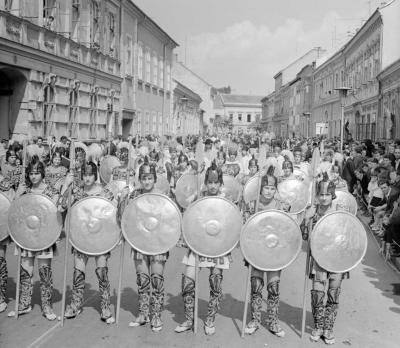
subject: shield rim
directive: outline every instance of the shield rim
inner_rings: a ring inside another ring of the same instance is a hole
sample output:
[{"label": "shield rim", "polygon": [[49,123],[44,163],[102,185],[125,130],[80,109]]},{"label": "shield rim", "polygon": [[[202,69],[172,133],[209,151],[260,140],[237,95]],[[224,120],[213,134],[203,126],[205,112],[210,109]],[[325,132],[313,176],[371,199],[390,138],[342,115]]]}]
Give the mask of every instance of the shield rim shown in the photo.
[{"label": "shield rim", "polygon": [[256,179],[254,178],[257,178],[259,181],[260,173],[258,170],[250,179],[249,179],[243,187],[243,191],[242,195],[243,197],[243,201],[247,204],[253,201],[255,200],[246,200],[246,187],[248,187],[251,181]]},{"label": "shield rim", "polygon": [[[250,264],[256,269],[263,271],[277,271],[282,270],[286,268],[292,264],[297,258],[300,253],[302,246],[301,232],[300,227],[296,219],[292,215],[281,210],[273,209],[267,209],[269,210],[264,210],[252,215],[246,222],[243,226],[240,235],[240,246],[242,254],[246,261]],[[279,213],[290,218],[296,225],[298,229],[300,241],[296,252],[292,258],[284,267],[280,268],[261,268],[257,266],[247,258],[242,246],[243,245],[242,240],[246,226],[250,223],[251,220],[259,215],[264,214],[270,212]]]},{"label": "shield rim", "polygon": [[[196,179],[195,180],[199,181],[199,174],[195,174],[185,173],[180,176],[176,182],[175,189],[175,191],[180,181],[184,179],[181,179],[186,176],[192,176]],[[185,206],[181,205],[179,201],[178,200],[178,195],[177,197],[175,193],[176,199],[176,200],[178,204],[181,208],[186,209],[190,206],[191,203],[190,203]],[[198,185],[197,195],[199,195],[199,193],[201,189],[201,183],[199,182]]]},{"label": "shield rim", "polygon": [[[335,190],[336,197],[334,201],[333,199],[333,202],[337,201],[338,197],[338,192],[342,192],[339,195],[345,194],[343,195],[347,196],[351,197],[351,199],[355,204],[354,203],[355,209],[355,213],[349,212],[353,215],[356,216],[358,211],[358,205],[356,200],[354,196],[347,191]],[[340,209],[339,211],[341,211]]]},{"label": "shield rim", "polygon": [[[129,202],[124,211],[121,218],[121,229],[123,237],[128,243],[131,247],[142,254],[151,256],[158,255],[165,253],[172,249],[177,243],[179,240],[182,233],[182,215],[177,204],[170,198],[166,195],[161,193],[149,192],[151,193],[144,193],[136,197]],[[148,195],[157,196],[161,196],[161,197],[166,199],[171,203],[172,203],[176,210],[178,214],[179,218],[180,232],[178,237],[176,240],[173,244],[171,242],[171,247],[165,250],[158,252],[149,253],[142,250],[133,245],[133,244],[127,237],[123,222],[124,221],[125,211],[126,213],[128,207],[134,202],[144,196],[150,196]]]},{"label": "shield rim", "polygon": [[[111,155],[107,155],[103,157],[104,158],[100,161],[99,168],[99,175],[101,180],[106,184],[108,184],[111,180],[112,175],[111,177],[110,175],[110,179],[107,181],[105,180],[102,172],[101,167],[102,162],[103,162],[108,158],[112,157],[116,158],[119,162],[120,163],[119,165],[120,167],[121,163],[119,159],[115,156]],[[115,167],[113,167],[113,169],[117,167],[119,167],[117,166]]]},{"label": "shield rim", "polygon": [[[311,254],[312,256],[319,266],[328,272],[335,273],[345,273],[350,271],[356,267],[362,260],[365,256],[368,246],[368,239],[366,231],[364,226],[362,222],[356,216],[349,212],[345,211],[339,211],[341,210],[338,211],[330,212],[319,219],[315,225],[310,235],[310,248]],[[347,215],[351,217],[357,221],[356,223],[360,225],[364,231],[365,241],[365,247],[360,258],[359,259],[354,265],[344,270],[334,270],[328,269],[321,265],[312,253],[313,238],[314,232],[318,225],[325,219],[330,216],[335,214],[340,215],[338,214],[343,214]]]},{"label": "shield rim", "polygon": [[[98,256],[106,254],[114,249],[120,242],[122,237],[121,232],[120,232],[118,241],[115,242],[113,246],[107,249],[103,252],[89,252],[85,251],[82,249],[77,247],[72,240],[71,235],[71,231],[68,231],[69,242],[73,248],[82,253],[86,255],[93,256]],[[73,208],[76,208],[77,204],[82,202],[86,200],[92,199],[94,198],[98,200],[99,199],[103,200],[111,204],[116,211],[116,224],[118,227],[117,218],[117,210],[114,204],[109,200],[103,197],[99,196],[90,196],[82,199],[72,205],[70,211],[68,211],[65,221],[66,227],[68,222],[67,222],[70,217]]]},{"label": "shield rim", "polygon": [[[40,248],[28,248],[24,246],[18,241],[13,237],[12,232],[10,228],[10,216],[8,213],[8,228],[9,234],[12,239],[17,246],[23,249],[30,251],[36,252],[45,250],[51,247],[59,238],[61,234],[63,224],[62,221],[61,216],[57,219],[59,227],[58,226],[59,231],[57,235],[58,236],[54,238],[54,241],[44,247]],[[26,197],[33,196],[39,196],[43,197],[47,200],[54,206],[56,213],[56,215],[60,215],[57,208],[56,204],[47,196],[42,194],[30,193],[26,193],[17,198],[12,201],[10,207],[9,211],[14,203],[20,199],[26,199]]]},{"label": "shield rim", "polygon": [[11,206],[12,201],[2,192],[0,192],[0,195],[7,199],[10,205],[9,204],[9,208],[7,212],[7,228],[6,232],[7,232],[5,236],[2,238],[0,238],[0,242],[1,242],[6,239],[6,238],[10,236],[10,234],[8,224],[8,212]]},{"label": "shield rim", "polygon": [[[281,199],[281,194],[279,188],[282,184],[283,185],[288,182],[292,181],[296,181],[300,183],[303,183],[303,181],[301,181],[295,178],[291,178],[283,181],[279,183],[278,183],[277,187],[277,191],[276,189],[279,198]],[[308,202],[308,198],[307,200],[304,205],[304,206],[301,210],[293,212],[289,212],[296,215],[302,213],[307,208]],[[307,187],[307,191],[309,192],[310,187]]]},{"label": "shield rim", "polygon": [[234,203],[223,197],[217,196],[207,196],[199,199],[191,203],[187,208],[183,214],[182,221],[182,235],[184,239],[190,250],[199,255],[203,257],[212,258],[217,258],[225,256],[231,252],[236,247],[239,242],[240,238],[240,231],[239,234],[238,239],[234,244],[233,246],[229,248],[229,250],[220,254],[216,255],[217,256],[198,252],[197,250],[193,249],[189,242],[187,240],[185,235],[184,222],[186,212],[188,211],[191,206],[196,204],[201,201],[211,198],[217,198],[227,202],[238,212],[240,216],[242,221],[241,213],[239,209]]}]

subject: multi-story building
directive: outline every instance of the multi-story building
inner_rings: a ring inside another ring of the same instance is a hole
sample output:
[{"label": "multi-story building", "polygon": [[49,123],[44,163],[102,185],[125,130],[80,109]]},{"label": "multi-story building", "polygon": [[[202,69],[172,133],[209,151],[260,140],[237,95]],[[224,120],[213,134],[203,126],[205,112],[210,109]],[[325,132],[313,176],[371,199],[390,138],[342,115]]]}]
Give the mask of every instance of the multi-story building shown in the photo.
[{"label": "multi-story building", "polygon": [[173,92],[172,79],[173,50],[178,44],[151,19],[130,0],[120,0],[122,11],[120,40],[123,53],[121,61],[122,83],[122,115],[121,126],[123,135],[134,134],[162,134],[171,133],[172,119]]},{"label": "multi-story building", "polygon": [[[303,94],[310,98],[311,79],[304,74],[304,70],[308,73],[310,72],[306,66],[310,66],[319,58],[327,52],[319,47],[312,49],[302,56],[294,61],[285,68],[277,73],[274,77],[275,81],[275,101],[273,123],[274,132],[276,136],[285,137],[291,137],[300,135],[300,115],[297,115],[295,102],[298,95]],[[299,84],[299,78],[302,82]],[[301,92],[302,88],[305,91]]]},{"label": "multi-story building", "polygon": [[108,135],[119,133],[120,101],[120,47],[118,39],[120,10],[118,2],[110,0],[101,1],[89,0],[18,0],[12,1],[0,0],[0,76],[1,80],[0,103],[0,137],[20,139],[34,136],[67,135],[75,138],[86,139],[104,138]]},{"label": "multi-story building", "polygon": [[262,114],[261,102],[262,96],[227,94],[217,94],[214,99],[214,103],[215,115],[214,120],[222,119],[229,125],[229,129],[234,133],[241,131],[247,132],[250,128],[254,127],[261,122],[261,112]]},{"label": "multi-story building", "polygon": [[[344,64],[345,63],[342,48],[341,50],[317,60],[314,74],[313,85],[313,100],[311,116],[310,129],[303,135],[310,136],[321,135],[321,127],[327,137],[332,138],[336,136],[340,138],[341,124],[341,103],[339,91],[335,89],[345,85]],[[310,115],[305,115],[304,120],[308,119]]]},{"label": "multi-story building", "polygon": [[0,0],[0,75],[5,82],[0,97],[0,136],[20,138],[34,136],[65,135],[85,140],[104,138],[115,135],[144,134],[154,133],[161,134],[168,132],[171,124],[173,98],[172,75],[173,49],[177,46],[176,42],[130,0]]},{"label": "multi-story building", "polygon": [[273,121],[275,102],[274,98],[275,96],[275,92],[273,92],[262,99],[261,98],[262,108],[262,115],[261,122],[263,130],[269,132],[269,133],[273,132]]},{"label": "multi-story building", "polygon": [[193,134],[200,134],[203,130],[203,111],[200,107],[202,100],[200,96],[179,82],[173,79],[174,88],[173,93],[173,112],[171,121],[170,134],[173,135],[185,136]]},{"label": "multi-story building", "polygon": [[301,69],[294,80],[290,82],[289,117],[289,135],[295,137],[306,136],[307,132],[305,129],[306,122],[304,122],[305,117],[310,114],[312,103],[312,81],[315,64],[310,64]]},{"label": "multi-story building", "polygon": [[214,115],[214,108],[212,94],[212,90],[213,86],[197,74],[190,69],[183,63],[179,61],[177,55],[175,56],[172,72],[173,78],[175,79],[201,97],[202,101],[201,102],[200,107],[203,111],[203,124],[204,130],[201,130],[201,132],[205,131],[206,132],[210,130],[212,125],[211,120]]},{"label": "multi-story building", "polygon": [[400,139],[400,59],[399,59],[390,65],[379,74],[378,78],[380,82],[380,92],[381,98],[380,109],[380,113],[383,125],[380,131],[380,139],[387,140]]}]

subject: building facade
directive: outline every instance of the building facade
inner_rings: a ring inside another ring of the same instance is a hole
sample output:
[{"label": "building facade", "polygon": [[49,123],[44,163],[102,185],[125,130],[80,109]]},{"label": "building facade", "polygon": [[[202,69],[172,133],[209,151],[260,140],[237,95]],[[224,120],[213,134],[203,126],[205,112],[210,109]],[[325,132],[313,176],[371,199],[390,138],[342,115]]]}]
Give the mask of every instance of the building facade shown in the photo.
[{"label": "building facade", "polygon": [[123,55],[121,62],[122,84],[121,127],[123,136],[138,134],[144,135],[149,134],[166,134],[171,133],[172,127],[171,121],[172,117],[173,94],[172,77],[173,50],[178,44],[130,0],[121,0],[122,12],[121,25],[122,29],[120,39]]},{"label": "building facade", "polygon": [[377,76],[380,83],[380,113],[382,122],[382,126],[380,134],[380,139],[387,140],[400,139],[400,59],[399,59],[390,65]]},{"label": "building facade", "polygon": [[252,128],[256,127],[261,121],[262,108],[261,103],[262,96],[227,94],[217,94],[214,99],[214,105],[215,113],[214,120],[222,119],[232,133],[246,132]]},{"label": "building facade", "polygon": [[262,109],[262,113],[261,122],[263,130],[269,132],[273,132],[274,129],[273,125],[273,121],[275,102],[275,92],[273,92],[262,99],[261,98]]},{"label": "building facade", "polygon": [[173,79],[173,84],[174,88],[173,93],[173,110],[171,122],[171,135],[178,136],[185,136],[202,133],[203,128],[203,111],[200,107],[202,100],[200,96],[188,88],[177,81]]},{"label": "building facade", "polygon": [[311,89],[312,81],[312,74],[307,66],[312,67],[316,60],[320,58],[327,52],[319,47],[312,49],[305,54],[294,61],[285,68],[280,71],[274,76],[275,84],[274,108],[273,127],[274,134],[279,137],[289,137],[300,136],[301,125],[304,126],[308,121],[304,119],[303,113],[308,114],[311,108],[310,101],[312,93]]},{"label": "building facade", "polygon": [[317,65],[314,74],[312,90],[314,90],[311,117],[311,127],[305,135],[308,134],[311,136],[320,135],[322,126],[324,124],[324,134],[329,138],[340,137],[341,127],[341,103],[339,91],[335,89],[345,85],[345,73],[344,56],[341,49],[333,54],[316,62]]},{"label": "building facade", "polygon": [[199,95],[202,100],[200,106],[203,111],[203,126],[205,128],[201,131],[206,133],[211,130],[212,126],[211,120],[214,115],[214,105],[212,95],[212,90],[213,86],[186,66],[186,65],[179,61],[177,55],[175,57],[172,72],[173,78],[175,79],[198,95]]},{"label": "building facade", "polygon": [[119,6],[113,1],[76,0],[10,1],[1,0],[0,5],[0,73],[2,84],[0,92],[0,137],[19,139],[35,136],[57,136],[66,135],[76,138],[88,140],[106,137],[119,132],[118,121],[120,114],[120,79],[119,42],[112,37],[118,32]]}]

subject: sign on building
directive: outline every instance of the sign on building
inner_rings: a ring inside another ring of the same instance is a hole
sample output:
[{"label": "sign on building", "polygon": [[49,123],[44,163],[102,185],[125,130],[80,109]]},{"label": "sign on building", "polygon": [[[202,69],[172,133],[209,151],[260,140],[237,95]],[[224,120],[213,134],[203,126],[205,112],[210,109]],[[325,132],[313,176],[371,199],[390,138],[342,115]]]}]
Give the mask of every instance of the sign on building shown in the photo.
[{"label": "sign on building", "polygon": [[328,133],[328,123],[316,123],[316,135],[327,135]]}]

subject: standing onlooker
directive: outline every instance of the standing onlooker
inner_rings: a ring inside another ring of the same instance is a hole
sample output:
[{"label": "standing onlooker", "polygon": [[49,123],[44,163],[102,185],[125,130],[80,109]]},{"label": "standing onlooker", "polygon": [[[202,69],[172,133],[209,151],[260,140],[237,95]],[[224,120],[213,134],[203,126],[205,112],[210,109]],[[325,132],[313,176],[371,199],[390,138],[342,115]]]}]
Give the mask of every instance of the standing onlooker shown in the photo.
[{"label": "standing onlooker", "polygon": [[353,192],[355,181],[356,183],[355,168],[355,167],[352,156],[348,150],[343,151],[344,157],[344,163],[342,176],[344,180],[346,180],[348,186],[348,190],[351,194]]}]

